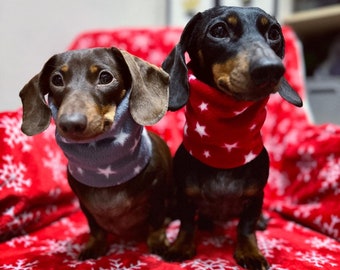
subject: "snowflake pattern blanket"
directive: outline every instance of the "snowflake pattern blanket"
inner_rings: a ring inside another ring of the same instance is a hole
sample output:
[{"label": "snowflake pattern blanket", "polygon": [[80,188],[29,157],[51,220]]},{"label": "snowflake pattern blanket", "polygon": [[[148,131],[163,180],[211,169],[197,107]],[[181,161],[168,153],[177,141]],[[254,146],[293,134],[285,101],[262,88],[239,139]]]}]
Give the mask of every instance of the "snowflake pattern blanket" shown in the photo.
[{"label": "snowflake pattern blanket", "polygon": [[[197,254],[193,259],[179,263],[166,263],[160,258],[147,252],[146,244],[142,242],[128,242],[112,241],[108,254],[96,260],[78,261],[77,256],[88,238],[88,225],[66,181],[66,159],[54,141],[54,124],[42,134],[29,138],[20,131],[22,111],[18,111],[0,113],[0,269],[18,269],[22,270],[41,269],[209,269],[242,269],[236,265],[232,256],[235,245],[235,231],[236,221],[218,225],[213,233],[198,232],[198,245]],[[270,154],[271,163],[269,183],[266,187],[264,209],[266,214],[270,219],[268,229],[257,233],[260,248],[271,265],[271,269],[283,270],[292,269],[340,269],[340,203],[340,127],[332,124],[316,126],[309,122],[304,109],[296,108],[281,99],[279,95],[272,95],[267,105],[268,115],[262,131],[264,142]],[[126,50],[159,66],[179,38],[182,29],[167,29],[122,29],[110,31],[97,31],[81,34],[68,49],[115,46]],[[299,93],[304,97],[304,86],[298,44],[294,34],[289,28],[283,27],[287,45],[285,61],[287,69],[286,78]],[[176,112],[170,112],[157,124],[150,128],[165,139],[174,153],[182,139],[184,121],[183,110]],[[175,221],[168,230],[169,239],[175,236],[178,225]]]}]

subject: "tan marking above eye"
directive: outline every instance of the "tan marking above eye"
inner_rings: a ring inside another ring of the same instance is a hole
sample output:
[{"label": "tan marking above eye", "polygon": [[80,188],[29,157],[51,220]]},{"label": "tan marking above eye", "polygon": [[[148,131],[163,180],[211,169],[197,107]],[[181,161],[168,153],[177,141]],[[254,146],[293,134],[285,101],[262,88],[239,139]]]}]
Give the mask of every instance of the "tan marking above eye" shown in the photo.
[{"label": "tan marking above eye", "polygon": [[95,65],[91,65],[90,68],[90,72],[92,73],[96,73],[98,71],[98,67]]},{"label": "tan marking above eye", "polygon": [[61,68],[61,71],[66,72],[69,70],[69,66],[65,64],[65,66],[64,64]]},{"label": "tan marking above eye", "polygon": [[238,23],[238,18],[234,15],[232,15],[227,18],[227,22],[233,26],[236,26]]},{"label": "tan marking above eye", "polygon": [[266,26],[269,22],[267,18],[263,16],[262,16],[260,20],[260,23],[264,26]]}]

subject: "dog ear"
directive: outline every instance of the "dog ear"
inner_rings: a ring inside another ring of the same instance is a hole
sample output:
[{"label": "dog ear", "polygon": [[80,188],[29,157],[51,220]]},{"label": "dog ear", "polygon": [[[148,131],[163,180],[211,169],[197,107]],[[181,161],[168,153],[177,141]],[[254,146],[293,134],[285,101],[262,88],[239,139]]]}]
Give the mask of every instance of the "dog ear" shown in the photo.
[{"label": "dog ear", "polygon": [[51,111],[44,98],[44,94],[47,94],[40,88],[40,79],[42,72],[32,78],[23,88],[20,92],[20,97],[22,102],[23,108],[23,121],[21,126],[21,130],[27,135],[31,136],[39,133],[45,130],[49,126],[50,122],[51,115]]},{"label": "dog ear", "polygon": [[303,103],[301,98],[298,94],[289,84],[286,80],[287,79],[283,78],[279,89],[278,91],[282,98],[283,98],[290,103],[298,107],[302,107]]},{"label": "dog ear", "polygon": [[193,31],[197,23],[202,17],[202,13],[197,13],[187,24],[184,29],[181,35],[180,41],[174,48],[162,64],[162,68],[169,73],[170,77],[170,86],[169,109],[172,111],[178,110],[185,105],[189,97],[188,71],[185,59],[185,53],[187,49],[190,44],[191,39],[193,35]]},{"label": "dog ear", "polygon": [[139,124],[144,126],[147,125],[152,125],[159,121],[164,116],[168,109],[169,95],[169,75],[161,69],[137,57],[132,55],[125,51],[121,51],[115,48],[112,48],[115,54],[119,54],[123,57],[131,75],[131,91],[129,103],[130,105],[130,112],[134,120]]}]

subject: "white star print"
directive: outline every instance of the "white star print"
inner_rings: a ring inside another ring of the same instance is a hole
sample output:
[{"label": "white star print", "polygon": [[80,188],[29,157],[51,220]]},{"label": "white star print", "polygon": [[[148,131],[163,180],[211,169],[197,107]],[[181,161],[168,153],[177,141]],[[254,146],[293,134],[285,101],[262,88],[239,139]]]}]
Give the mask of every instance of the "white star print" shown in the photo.
[{"label": "white star print", "polygon": [[254,130],[256,127],[257,126],[255,122],[249,129],[252,130]]},{"label": "white star print", "polygon": [[186,123],[184,126],[184,135],[187,136],[188,136],[188,132],[187,134],[188,129],[188,125]]},{"label": "white star print", "polygon": [[82,168],[78,167],[77,166],[77,170],[79,174],[83,175],[83,171],[84,172]]},{"label": "white star print", "polygon": [[141,172],[142,168],[140,166],[136,166],[134,169],[134,171],[137,175],[138,174]]},{"label": "white star print", "polygon": [[236,142],[232,144],[223,143],[225,144],[222,146],[228,150],[228,152],[231,152],[231,150],[237,147],[238,143]]},{"label": "white star print", "polygon": [[129,134],[124,132],[122,129],[118,135],[117,135],[115,140],[114,143],[115,144],[121,144],[119,145],[123,146],[129,137]]},{"label": "white star print", "polygon": [[208,135],[205,130],[206,127],[205,126],[201,126],[197,121],[195,131],[201,136],[199,137],[207,136],[208,136]]},{"label": "white star print", "polygon": [[207,150],[206,149],[203,153],[203,154],[205,158],[209,158],[211,156],[209,151]]},{"label": "white star print", "polygon": [[96,142],[90,142],[88,146],[91,147],[96,148]]},{"label": "white star print", "polygon": [[247,111],[247,107],[245,108],[244,108],[239,111],[233,111],[234,115],[236,116],[242,114],[246,109]]},{"label": "white star print", "polygon": [[198,106],[201,111],[201,112],[207,110],[208,110],[208,104],[204,102],[203,102]]},{"label": "white star print", "polygon": [[245,163],[247,163],[253,160],[256,156],[253,152],[252,152],[248,153],[248,154],[244,156],[245,160]]},{"label": "white star print", "polygon": [[98,174],[102,174],[103,175],[107,178],[109,178],[110,175],[115,174],[116,174],[116,171],[112,170],[110,164],[108,167],[104,169],[98,168]]}]

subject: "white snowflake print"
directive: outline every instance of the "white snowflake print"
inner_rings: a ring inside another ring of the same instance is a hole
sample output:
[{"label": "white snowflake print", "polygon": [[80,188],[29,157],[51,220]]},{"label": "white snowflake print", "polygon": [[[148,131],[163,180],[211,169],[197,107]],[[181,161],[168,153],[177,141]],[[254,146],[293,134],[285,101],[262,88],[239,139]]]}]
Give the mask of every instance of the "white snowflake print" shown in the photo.
[{"label": "white snowflake print", "polygon": [[230,244],[234,243],[233,242],[231,239],[226,237],[227,236],[222,235],[218,235],[216,236],[208,237],[202,240],[202,245],[207,246],[211,245],[217,248],[222,248],[225,243]]},{"label": "white snowflake print", "polygon": [[279,196],[281,196],[285,194],[286,189],[291,183],[288,177],[286,172],[277,170],[276,168],[271,168],[270,171],[269,179],[268,180],[270,187],[276,190],[276,194]]},{"label": "white snowflake print", "polygon": [[329,250],[334,251],[340,250],[340,244],[334,240],[330,238],[321,239],[317,237],[313,237],[310,239],[305,240],[306,243],[310,245],[311,245],[311,247],[318,249],[325,249]]},{"label": "white snowflake print", "polygon": [[30,142],[32,139],[32,137],[26,136],[21,130],[21,122],[20,120],[14,117],[10,117],[6,116],[1,119],[0,126],[0,128],[4,128],[6,136],[3,140],[12,148],[13,148],[17,145],[21,145],[23,150],[21,151],[26,152],[30,151],[32,146],[31,146]]},{"label": "white snowflake print", "polygon": [[317,225],[321,228],[322,232],[335,238],[338,239],[339,235],[339,230],[335,227],[340,223],[340,219],[339,217],[335,215],[331,215],[331,219],[330,223],[324,222],[322,220],[323,217],[321,215],[317,217],[316,217],[313,223]]},{"label": "white snowflake print", "polygon": [[196,270],[224,270],[228,269],[235,270],[240,269],[240,268],[236,266],[232,266],[230,261],[218,258],[213,260],[209,259],[198,259],[194,260],[184,263],[181,264],[181,267],[189,267]]},{"label": "white snowflake print", "polygon": [[322,206],[322,204],[320,203],[314,203],[310,202],[312,203],[302,205],[293,212],[293,215],[298,218],[300,217],[304,218],[308,218],[311,214],[312,211],[316,209],[320,209]]},{"label": "white snowflake print", "polygon": [[319,173],[320,178],[323,179],[322,185],[321,187],[321,191],[324,192],[330,189],[334,191],[334,195],[336,195],[340,194],[340,184],[339,186],[340,180],[340,158],[336,158],[333,153],[327,157],[327,162],[326,164]]},{"label": "white snowflake print", "polygon": [[25,235],[23,236],[14,238],[9,241],[6,242],[6,243],[9,247],[16,248],[19,246],[22,246],[26,248],[32,246],[36,241],[37,243],[38,238],[34,236]]},{"label": "white snowflake print", "polygon": [[67,238],[63,240],[50,239],[42,240],[41,239],[39,247],[32,247],[31,251],[37,251],[41,252],[41,254],[49,256],[53,256],[54,254],[58,254],[62,253],[66,254],[66,256],[70,257],[73,259],[77,259],[80,252],[84,246],[85,245],[75,244],[72,242],[71,238]]},{"label": "white snowflake print", "polygon": [[42,159],[43,165],[44,167],[49,168],[52,173],[52,179],[57,183],[62,183],[67,181],[65,181],[66,173],[66,168],[65,164],[62,159],[63,159],[63,156],[61,152],[56,152],[52,150],[50,146],[46,145],[44,148],[44,152],[46,153],[47,157]]},{"label": "white snowflake print", "polygon": [[269,270],[292,270],[290,269],[281,267],[280,265],[275,264],[271,264]]},{"label": "white snowflake print", "polygon": [[13,156],[7,155],[6,155],[2,157],[5,162],[0,169],[0,191],[4,189],[5,188],[10,189],[14,189],[14,191],[19,192],[23,192],[26,188],[31,186],[31,179],[25,179],[24,172],[26,172],[26,168],[23,163],[19,162],[17,164],[13,163]]},{"label": "white snowflake print", "polygon": [[24,212],[19,215],[16,216],[14,211],[14,207],[12,207],[5,210],[4,214],[9,216],[13,219],[11,220],[6,222],[6,228],[3,233],[0,230],[0,234],[4,234],[8,236],[22,235],[27,233],[25,230],[26,226],[37,223],[40,219],[41,217],[41,213],[40,211],[32,212]]},{"label": "white snowflake print", "polygon": [[323,269],[328,269],[327,266],[335,267],[338,266],[334,257],[330,255],[322,255],[317,253],[317,251],[311,250],[313,251],[305,252],[296,252],[296,259],[300,261],[305,261],[311,264],[316,267]]},{"label": "white snowflake print", "polygon": [[282,239],[270,238],[270,239],[263,237],[262,236],[258,234],[258,245],[263,254],[266,258],[273,258],[275,257],[274,252],[274,250],[282,251],[291,252],[292,248],[288,246],[290,245],[287,243]]},{"label": "white snowflake print", "polygon": [[136,270],[141,269],[141,266],[145,266],[147,264],[138,260],[135,264],[131,264],[128,266],[124,266],[122,261],[120,260],[122,259],[110,259],[110,268],[103,268],[101,267],[98,269],[103,270]]},{"label": "white snowflake print", "polygon": [[132,242],[128,242],[123,241],[119,242],[118,242],[111,244],[110,249],[108,253],[109,254],[123,254],[127,251],[137,251],[136,243]]},{"label": "white snowflake print", "polygon": [[313,157],[311,153],[315,151],[310,149],[305,152],[307,150],[303,149],[299,149],[299,153],[301,156],[299,161],[297,161],[297,166],[299,169],[299,173],[297,176],[297,180],[305,182],[309,182],[311,179],[311,172],[317,167],[317,163]]},{"label": "white snowflake print", "polygon": [[37,266],[38,262],[39,261],[27,262],[27,259],[20,259],[16,261],[16,264],[8,264],[0,265],[0,269],[20,270],[29,270],[33,269]]}]

